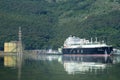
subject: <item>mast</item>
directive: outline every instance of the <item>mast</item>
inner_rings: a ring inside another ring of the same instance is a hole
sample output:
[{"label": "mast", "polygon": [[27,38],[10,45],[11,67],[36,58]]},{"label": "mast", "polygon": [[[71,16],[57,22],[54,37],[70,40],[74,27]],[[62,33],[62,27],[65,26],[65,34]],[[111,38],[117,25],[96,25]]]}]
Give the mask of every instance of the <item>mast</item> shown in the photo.
[{"label": "mast", "polygon": [[96,36],[96,41],[95,41],[97,44],[97,38]]},{"label": "mast", "polygon": [[91,45],[93,42],[93,40],[91,36]]}]

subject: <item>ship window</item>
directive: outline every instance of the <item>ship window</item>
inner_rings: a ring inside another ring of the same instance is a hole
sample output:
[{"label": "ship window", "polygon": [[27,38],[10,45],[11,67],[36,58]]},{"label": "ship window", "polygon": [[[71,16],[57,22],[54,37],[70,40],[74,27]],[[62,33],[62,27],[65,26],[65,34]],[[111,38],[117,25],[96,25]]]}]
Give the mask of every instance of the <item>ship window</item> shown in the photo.
[{"label": "ship window", "polygon": [[75,49],[73,52],[74,53],[76,53]]},{"label": "ship window", "polygon": [[83,50],[81,50],[81,53],[83,53]]}]

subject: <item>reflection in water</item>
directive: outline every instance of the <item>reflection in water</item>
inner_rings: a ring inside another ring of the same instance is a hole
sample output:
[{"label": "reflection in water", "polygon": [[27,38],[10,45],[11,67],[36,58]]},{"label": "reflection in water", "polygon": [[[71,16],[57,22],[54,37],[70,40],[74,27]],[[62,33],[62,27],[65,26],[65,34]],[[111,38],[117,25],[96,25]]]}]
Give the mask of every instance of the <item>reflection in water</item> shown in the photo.
[{"label": "reflection in water", "polygon": [[[0,67],[1,67],[1,71],[3,69],[4,70],[4,69],[9,69],[7,74],[11,75],[13,79],[16,76],[16,73],[13,74],[13,73],[11,73],[9,74],[9,70],[11,70],[16,72],[17,69],[17,80],[21,80],[21,75],[22,73],[21,73],[22,72],[22,61],[23,59],[22,59],[22,54],[19,54],[19,55],[4,55],[4,56],[0,56]],[[0,72],[0,76],[1,76],[1,74],[4,74]],[[7,71],[4,71],[4,72],[7,72]],[[3,79],[5,75],[3,76]],[[13,69],[14,69],[14,70]],[[2,72],[3,72],[3,71]],[[14,76],[14,77],[13,76]],[[16,79],[15,80],[16,80]]]},{"label": "reflection in water", "polygon": [[[120,63],[120,56],[84,56],[76,55],[78,56],[72,55],[39,55],[33,54],[31,55],[24,55],[24,58],[22,58],[22,55],[10,56],[5,56],[0,58],[0,66],[3,65],[4,65],[5,68],[1,67],[1,71],[2,69],[4,70],[0,72],[0,77],[2,73],[4,75],[9,75],[12,80],[40,80],[38,79],[45,80],[50,80],[49,77],[51,77],[51,80],[56,80],[59,78],[63,80],[69,79],[70,80],[77,80],[81,78],[81,76],[83,80],[89,80],[90,77],[92,80],[91,76],[93,77],[97,77],[99,73],[100,74],[99,78],[101,79],[99,80],[108,80],[106,75],[109,75],[113,77],[116,77],[116,74],[120,74],[115,72],[119,72],[119,65],[115,66],[113,66],[111,65],[116,65],[116,63]],[[5,76],[0,80],[9,80],[7,79],[9,78],[5,79]],[[24,64],[22,66],[22,63],[24,60]],[[15,67],[13,68],[8,68],[10,67]],[[11,72],[9,74],[9,71],[13,71]],[[6,72],[4,69],[7,69]],[[16,76],[15,79],[14,78],[14,76]],[[3,73],[7,72],[6,73],[6,74]],[[105,78],[105,79],[103,78],[104,76]],[[112,74],[114,73],[115,75]],[[118,66],[118,70],[117,68]],[[17,76],[16,74],[17,72]],[[94,80],[96,80],[95,78]],[[11,74],[13,75],[10,75]],[[80,75],[77,75],[78,74]]]},{"label": "reflection in water", "polygon": [[55,60],[62,64],[65,70],[68,74],[74,74],[79,73],[83,74],[89,72],[93,73],[93,72],[97,73],[97,71],[103,71],[108,68],[110,67],[113,62],[112,58],[109,56],[83,56],[75,55],[77,56],[73,55],[35,55],[37,56],[33,56],[29,59],[27,59],[27,63],[29,63],[31,59],[32,60],[46,60],[51,61]]},{"label": "reflection in water", "polygon": [[3,66],[4,64],[4,58],[0,56],[0,66]]},{"label": "reflection in water", "polygon": [[3,59],[4,63],[4,67],[13,67],[16,68],[14,67],[18,68],[18,80],[21,80],[21,75],[22,61],[22,54],[18,54],[20,55],[8,56],[4,56],[4,61]]},{"label": "reflection in water", "polygon": [[112,63],[112,59],[108,56],[73,56],[67,55],[65,56],[64,54],[63,58],[62,58],[65,71],[69,72],[67,73],[69,74],[82,73],[82,74],[86,72],[92,72],[93,74],[93,72],[97,73],[97,71],[104,71],[104,69],[107,69],[105,68],[110,66],[107,64],[111,63],[110,64]]},{"label": "reflection in water", "polygon": [[61,59],[62,56],[60,55],[40,55],[39,57],[38,55],[36,59],[39,60],[46,60],[50,61],[57,60],[57,61]]},{"label": "reflection in water", "polygon": [[17,61],[16,56],[4,56],[4,66],[7,67],[16,67],[17,65]]},{"label": "reflection in water", "polygon": [[21,76],[22,72],[21,74],[22,70],[22,61],[23,53],[18,53],[17,57],[17,61],[18,73],[18,80],[21,80]]},{"label": "reflection in water", "polygon": [[120,56],[114,56],[112,57],[113,59],[113,64],[120,63]]}]

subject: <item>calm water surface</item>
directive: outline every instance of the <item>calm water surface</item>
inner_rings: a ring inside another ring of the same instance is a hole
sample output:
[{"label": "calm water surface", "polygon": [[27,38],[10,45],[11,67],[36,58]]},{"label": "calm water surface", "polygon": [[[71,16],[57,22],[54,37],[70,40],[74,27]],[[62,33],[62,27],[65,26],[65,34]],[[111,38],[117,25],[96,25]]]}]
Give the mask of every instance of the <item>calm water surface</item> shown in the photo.
[{"label": "calm water surface", "polygon": [[68,55],[47,55],[33,54],[35,55],[30,54],[26,55],[25,54],[21,57],[22,56],[1,56],[0,59],[0,80],[119,80],[120,76],[120,57],[118,56],[92,56]]}]

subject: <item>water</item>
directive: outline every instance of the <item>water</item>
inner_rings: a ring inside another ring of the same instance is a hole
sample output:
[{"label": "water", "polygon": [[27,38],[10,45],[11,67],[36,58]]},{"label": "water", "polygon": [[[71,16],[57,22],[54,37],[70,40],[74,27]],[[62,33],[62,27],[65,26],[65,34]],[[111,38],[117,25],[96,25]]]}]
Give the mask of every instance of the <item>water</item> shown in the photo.
[{"label": "water", "polygon": [[47,55],[41,54],[43,55],[37,54],[24,54],[22,58],[19,56],[1,56],[0,59],[0,80],[118,80],[120,76],[120,56],[91,56],[67,55]]}]

